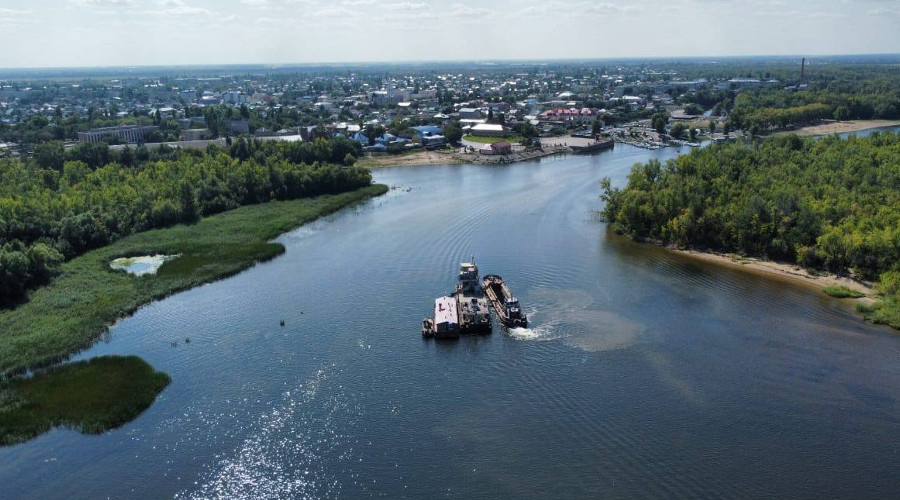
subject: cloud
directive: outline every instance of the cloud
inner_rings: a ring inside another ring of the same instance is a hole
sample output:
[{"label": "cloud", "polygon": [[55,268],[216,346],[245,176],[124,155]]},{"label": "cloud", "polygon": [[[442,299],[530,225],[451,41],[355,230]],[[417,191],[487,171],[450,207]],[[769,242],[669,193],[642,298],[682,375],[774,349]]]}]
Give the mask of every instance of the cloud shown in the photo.
[{"label": "cloud", "polygon": [[522,10],[519,14],[524,16],[561,15],[583,17],[587,15],[611,15],[624,14],[642,11],[644,7],[640,4],[632,5],[621,5],[605,2],[575,1],[571,2],[563,1],[551,1],[549,2],[542,2],[537,5],[533,5]]},{"label": "cloud", "polygon": [[32,14],[32,11],[28,10],[22,10],[6,8],[0,8],[0,16],[19,16]]},{"label": "cloud", "polygon": [[68,0],[70,4],[78,6],[120,6],[133,5],[135,1],[131,0]]}]

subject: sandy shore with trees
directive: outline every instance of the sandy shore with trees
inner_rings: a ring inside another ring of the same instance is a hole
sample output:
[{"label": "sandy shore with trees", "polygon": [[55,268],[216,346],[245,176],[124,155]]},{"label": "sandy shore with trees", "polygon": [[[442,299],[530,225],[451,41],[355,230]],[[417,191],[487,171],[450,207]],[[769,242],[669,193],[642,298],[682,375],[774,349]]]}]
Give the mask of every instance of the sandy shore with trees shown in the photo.
[{"label": "sandy shore with trees", "polygon": [[863,300],[871,302],[876,291],[871,283],[826,273],[814,274],[803,268],[794,264],[781,263],[755,258],[738,256],[733,254],[727,254],[689,250],[670,249],[674,252],[704,261],[741,269],[763,275],[784,279],[819,290],[829,286],[840,286],[860,293],[866,296]]},{"label": "sandy shore with trees", "polygon": [[862,131],[876,128],[896,126],[900,126],[900,121],[894,120],[855,120],[851,121],[829,121],[816,125],[804,127],[792,132],[802,136],[812,136],[827,135]]}]

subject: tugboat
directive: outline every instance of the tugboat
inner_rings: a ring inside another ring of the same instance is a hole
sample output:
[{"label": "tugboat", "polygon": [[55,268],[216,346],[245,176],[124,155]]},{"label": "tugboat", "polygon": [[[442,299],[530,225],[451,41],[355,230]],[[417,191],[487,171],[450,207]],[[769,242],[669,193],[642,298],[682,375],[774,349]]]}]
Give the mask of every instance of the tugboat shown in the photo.
[{"label": "tugboat", "polygon": [[483,288],[495,311],[502,324],[508,327],[527,327],[527,317],[525,313],[521,308],[518,301],[514,296],[501,277],[497,275],[486,275],[483,280]]},{"label": "tugboat", "polygon": [[478,268],[473,258],[473,262],[464,262],[460,264],[460,269],[455,294],[460,328],[463,333],[488,333],[492,331],[492,324],[488,302],[480,282]]}]

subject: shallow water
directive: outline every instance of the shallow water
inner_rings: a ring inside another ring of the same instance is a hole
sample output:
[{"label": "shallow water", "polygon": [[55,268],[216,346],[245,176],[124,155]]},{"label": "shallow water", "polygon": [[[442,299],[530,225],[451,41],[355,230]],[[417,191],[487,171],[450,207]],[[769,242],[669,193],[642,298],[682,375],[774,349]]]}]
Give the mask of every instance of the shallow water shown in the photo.
[{"label": "shallow water", "polygon": [[[674,149],[648,151],[618,144],[612,152],[496,167],[468,165],[376,170],[376,180],[396,187],[386,195],[280,237],[288,252],[243,274],[150,304],[112,330],[109,339],[81,355],[138,354],[174,380],[154,405],[134,422],[100,437],[58,429],[21,446],[0,449],[0,498],[586,498],[888,498],[900,495],[895,469],[900,448],[900,338],[888,330],[864,324],[842,301],[736,269],[721,268],[610,235],[596,218],[600,177],[611,176],[620,186],[633,162],[676,155]],[[452,290],[458,263],[474,255],[483,273],[501,274],[529,313],[530,327],[443,343],[421,339],[418,325],[436,297]]]}]

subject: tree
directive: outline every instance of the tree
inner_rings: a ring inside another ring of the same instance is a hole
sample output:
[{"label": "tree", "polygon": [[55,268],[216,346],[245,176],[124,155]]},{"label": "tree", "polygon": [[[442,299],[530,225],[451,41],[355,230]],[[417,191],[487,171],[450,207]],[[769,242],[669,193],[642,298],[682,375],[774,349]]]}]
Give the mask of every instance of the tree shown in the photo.
[{"label": "tree", "polygon": [[850,110],[846,106],[842,105],[835,108],[833,115],[835,120],[842,121],[847,121],[850,117]]},{"label": "tree", "polygon": [[689,130],[689,137],[691,142],[692,142],[696,141],[698,133],[698,130],[693,126],[691,126]]},{"label": "tree", "polygon": [[683,123],[677,122],[671,127],[670,134],[673,138],[677,139],[681,139],[683,136],[685,131],[685,127]]},{"label": "tree", "polygon": [[34,157],[36,162],[41,168],[62,171],[65,160],[65,151],[62,142],[58,141],[52,141],[39,144],[35,146]]},{"label": "tree", "polygon": [[652,116],[651,120],[651,124],[653,128],[657,133],[661,134],[665,133],[668,121],[668,117],[666,113],[657,113]]},{"label": "tree", "polygon": [[716,128],[717,126],[715,121],[714,120],[710,120],[708,127],[709,127],[709,131],[710,135],[714,134],[716,132]]},{"label": "tree", "polygon": [[459,143],[463,135],[462,130],[457,121],[449,124],[444,127],[442,132],[449,142],[455,144]]}]

